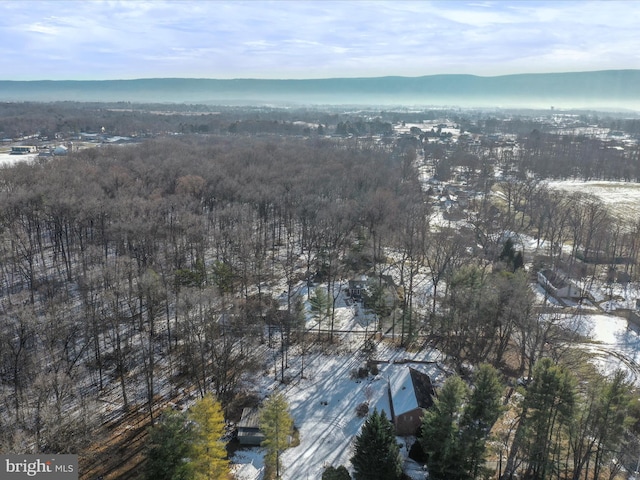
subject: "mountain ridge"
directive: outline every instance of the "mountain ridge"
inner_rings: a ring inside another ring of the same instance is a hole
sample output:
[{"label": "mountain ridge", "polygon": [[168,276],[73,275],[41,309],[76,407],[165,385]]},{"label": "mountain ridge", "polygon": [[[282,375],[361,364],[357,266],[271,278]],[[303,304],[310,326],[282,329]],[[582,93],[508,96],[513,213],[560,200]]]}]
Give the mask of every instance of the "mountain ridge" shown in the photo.
[{"label": "mountain ridge", "polygon": [[264,79],[244,78],[230,79],[169,77],[113,80],[32,80],[28,81],[0,80],[0,101],[73,101],[155,103],[211,103],[240,102],[306,104],[430,105],[547,107],[556,104],[561,107],[584,108],[597,105],[615,108],[640,109],[640,70],[627,69],[584,72],[535,73],[484,76],[465,74],[440,74],[415,77],[397,76],[369,77],[340,77],[320,79]]}]

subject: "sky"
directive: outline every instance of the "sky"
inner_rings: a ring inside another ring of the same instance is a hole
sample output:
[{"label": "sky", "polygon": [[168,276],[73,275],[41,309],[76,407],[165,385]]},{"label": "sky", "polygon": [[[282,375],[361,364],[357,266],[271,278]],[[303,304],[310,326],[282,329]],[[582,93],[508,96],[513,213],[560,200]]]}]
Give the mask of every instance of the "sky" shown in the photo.
[{"label": "sky", "polygon": [[229,79],[234,78],[282,79],[470,74],[485,76],[524,73],[537,73],[640,68],[640,0],[608,1],[565,0],[465,1],[271,0],[174,0],[168,1],[0,0],[0,80],[99,80],[172,77]]}]

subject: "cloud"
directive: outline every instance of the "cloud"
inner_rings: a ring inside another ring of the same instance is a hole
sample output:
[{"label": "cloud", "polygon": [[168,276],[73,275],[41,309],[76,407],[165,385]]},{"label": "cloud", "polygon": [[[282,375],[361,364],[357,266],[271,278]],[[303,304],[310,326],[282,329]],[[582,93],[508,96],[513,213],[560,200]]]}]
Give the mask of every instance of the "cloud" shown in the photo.
[{"label": "cloud", "polygon": [[640,2],[474,1],[260,1],[175,1],[28,1],[0,3],[0,51],[7,62],[22,61],[26,69],[4,73],[29,78],[136,78],[147,76],[172,76],[289,78],[450,73],[500,74],[532,71],[589,70],[604,68],[635,68],[639,65],[640,39],[636,24],[640,14]]},{"label": "cloud", "polygon": [[40,23],[34,23],[26,26],[26,30],[30,32],[40,33],[50,35],[56,35],[57,29],[53,26]]}]

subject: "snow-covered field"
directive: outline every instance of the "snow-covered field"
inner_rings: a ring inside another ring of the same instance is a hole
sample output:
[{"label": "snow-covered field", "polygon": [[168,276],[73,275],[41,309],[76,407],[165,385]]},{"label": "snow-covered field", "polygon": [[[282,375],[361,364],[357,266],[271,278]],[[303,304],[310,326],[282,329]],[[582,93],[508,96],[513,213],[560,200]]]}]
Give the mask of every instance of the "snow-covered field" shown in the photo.
[{"label": "snow-covered field", "polygon": [[38,156],[37,154],[17,155],[13,155],[6,153],[0,153],[0,167],[7,165],[12,165],[19,162],[30,162],[35,160]]},{"label": "snow-covered field", "polygon": [[640,218],[640,183],[609,181],[549,181],[549,187],[570,192],[577,192],[588,193],[596,196],[606,205],[610,208],[612,213],[620,218],[629,218],[633,220]]},{"label": "snow-covered field", "polygon": [[637,328],[630,324],[623,318],[610,315],[585,315],[582,320],[585,331],[590,331],[592,339],[597,343],[586,346],[593,355],[593,362],[605,373],[610,374],[619,369],[626,371],[629,375],[629,379],[640,386],[640,336]]},{"label": "snow-covered field", "polygon": [[565,327],[575,331],[581,335],[590,339],[591,343],[583,346],[593,353],[592,361],[606,374],[610,374],[619,368],[629,372],[629,379],[640,387],[640,329],[621,316],[616,314],[616,310],[631,310],[635,308],[636,299],[640,297],[640,292],[636,286],[630,285],[616,285],[611,288],[601,282],[595,281],[588,290],[592,297],[600,302],[596,304],[584,299],[580,305],[566,299],[562,302],[569,308],[571,313],[564,313],[564,307],[554,298],[545,296],[543,289],[538,285],[534,285],[534,291],[541,304],[545,300],[547,307],[551,305],[556,307]]}]

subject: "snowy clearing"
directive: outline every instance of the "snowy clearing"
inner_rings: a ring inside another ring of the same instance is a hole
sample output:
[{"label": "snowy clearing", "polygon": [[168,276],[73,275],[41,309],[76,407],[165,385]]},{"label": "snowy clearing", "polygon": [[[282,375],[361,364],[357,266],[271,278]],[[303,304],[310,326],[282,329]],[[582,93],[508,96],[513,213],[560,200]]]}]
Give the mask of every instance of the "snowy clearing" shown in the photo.
[{"label": "snowy clearing", "polygon": [[[267,389],[276,388],[285,394],[300,435],[300,445],[286,451],[283,455],[284,479],[295,480],[320,478],[325,467],[344,465],[349,469],[353,443],[365,419],[357,416],[356,407],[366,401],[371,409],[384,410],[390,417],[390,410],[387,389],[388,381],[408,366],[405,362],[429,374],[435,385],[440,385],[444,379],[444,373],[439,364],[443,359],[439,352],[433,351],[414,354],[386,347],[381,343],[376,358],[387,363],[380,363],[378,375],[362,379],[353,378],[352,371],[362,365],[365,360],[361,353],[325,354],[316,354],[306,360],[306,378],[287,386],[275,385],[272,378],[262,378]],[[233,458],[237,478],[243,480],[258,480],[262,478],[261,448],[239,451]],[[290,369],[295,370],[300,359],[296,358]],[[408,452],[405,447],[402,452],[405,458]]]},{"label": "snowy clearing", "polygon": [[606,205],[611,209],[611,213],[621,218],[625,218],[635,220],[640,217],[640,184],[636,183],[612,181],[550,181],[548,184],[550,188],[562,190],[570,192],[579,192],[591,194],[597,197]]},{"label": "snowy clearing", "polygon": [[0,167],[13,165],[20,162],[32,162],[36,160],[39,154],[14,155],[6,153],[0,153]]}]

